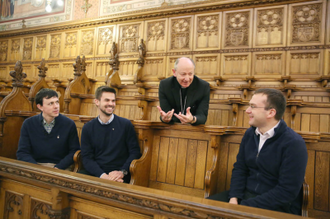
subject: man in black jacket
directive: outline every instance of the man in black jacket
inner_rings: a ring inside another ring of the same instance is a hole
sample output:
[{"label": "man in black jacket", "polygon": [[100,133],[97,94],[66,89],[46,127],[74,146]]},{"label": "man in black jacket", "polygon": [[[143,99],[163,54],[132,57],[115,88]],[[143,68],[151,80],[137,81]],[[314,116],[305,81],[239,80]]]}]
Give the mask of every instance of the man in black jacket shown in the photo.
[{"label": "man in black jacket", "polygon": [[210,88],[208,83],[194,75],[195,65],[192,59],[185,57],[181,57],[176,60],[173,71],[173,76],[172,76],[161,81],[159,87],[159,96],[160,106],[157,106],[161,116],[160,115],[161,122],[168,123],[180,122],[184,124],[192,124],[194,125],[205,124],[207,119],[209,104],[210,92]]}]

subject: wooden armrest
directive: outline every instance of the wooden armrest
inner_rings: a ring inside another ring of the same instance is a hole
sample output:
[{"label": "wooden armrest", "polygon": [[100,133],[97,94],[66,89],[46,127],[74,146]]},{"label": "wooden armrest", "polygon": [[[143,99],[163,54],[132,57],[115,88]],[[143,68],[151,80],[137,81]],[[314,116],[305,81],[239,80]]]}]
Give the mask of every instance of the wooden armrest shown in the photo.
[{"label": "wooden armrest", "polygon": [[81,151],[82,150],[77,150],[74,155],[73,157],[74,163],[73,173],[74,172],[78,172],[82,167]]}]

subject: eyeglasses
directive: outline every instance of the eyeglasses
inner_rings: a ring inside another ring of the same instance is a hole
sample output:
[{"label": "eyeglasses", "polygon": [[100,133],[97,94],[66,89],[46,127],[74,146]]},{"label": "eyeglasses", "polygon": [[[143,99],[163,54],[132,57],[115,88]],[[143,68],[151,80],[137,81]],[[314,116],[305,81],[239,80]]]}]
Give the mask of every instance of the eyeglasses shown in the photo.
[{"label": "eyeglasses", "polygon": [[252,109],[261,108],[267,108],[265,107],[258,107],[254,105],[250,105],[248,106]]}]

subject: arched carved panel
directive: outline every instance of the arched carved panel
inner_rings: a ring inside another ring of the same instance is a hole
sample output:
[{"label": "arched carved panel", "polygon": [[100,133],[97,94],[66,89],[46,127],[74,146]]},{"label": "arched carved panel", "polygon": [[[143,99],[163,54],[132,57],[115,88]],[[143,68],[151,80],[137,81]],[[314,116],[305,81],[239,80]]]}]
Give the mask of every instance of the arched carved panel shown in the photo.
[{"label": "arched carved panel", "polygon": [[46,57],[46,49],[47,39],[47,35],[43,35],[45,36],[37,36],[36,39],[35,52],[36,50],[35,55],[35,59],[37,59],[38,60]]},{"label": "arched carved panel", "polygon": [[251,54],[249,53],[243,54],[245,53],[240,53],[242,54],[222,54],[222,58],[221,63],[222,63],[221,76],[224,76],[232,78],[236,77],[241,78],[245,78],[245,77],[250,75],[250,58]]},{"label": "arched carved panel", "polygon": [[145,65],[144,68],[143,76],[141,77],[154,78],[158,78],[159,76],[163,76],[165,71],[165,62],[164,58],[154,58],[152,59],[146,59]]},{"label": "arched carved panel", "polygon": [[96,68],[95,77],[100,77],[104,78],[104,77],[110,69],[110,66],[108,62],[97,62],[96,64]]},{"label": "arched carved panel", "polygon": [[166,41],[167,37],[166,34],[167,24],[166,20],[158,20],[154,21],[146,22],[146,35],[145,33],[146,39],[146,47],[148,52],[159,51],[165,51],[166,49]]},{"label": "arched carved panel", "polygon": [[174,18],[170,18],[170,27],[169,29],[170,33],[169,46],[169,50],[191,50],[192,48],[192,29],[193,31],[192,22],[192,17],[190,16],[188,17]]},{"label": "arched carved panel", "polygon": [[241,11],[236,11],[226,12],[224,13],[223,34],[223,48],[238,47],[242,48],[243,47],[251,47],[251,37],[252,39],[251,33],[252,27],[251,23],[252,19],[252,10],[243,10]]},{"label": "arched carved panel", "polygon": [[257,76],[271,78],[278,78],[282,75],[285,75],[285,52],[260,52],[252,54],[254,58],[253,60],[252,73],[253,71],[252,75]]},{"label": "arched carved panel", "polygon": [[220,63],[220,56],[218,55],[202,55],[204,56],[199,55],[194,57],[195,63],[195,73],[197,76],[202,78],[205,79],[206,77],[213,78],[213,77],[218,75]]},{"label": "arched carved panel", "polygon": [[23,41],[23,60],[32,60],[32,51],[33,41],[33,37],[28,37],[30,38],[24,38]]},{"label": "arched carved panel", "polygon": [[104,55],[108,54],[111,48],[112,44],[114,40],[114,36],[115,26],[111,26],[107,27],[99,28],[98,31],[97,50],[97,55]]},{"label": "arched carved panel", "polygon": [[127,53],[138,52],[139,39],[142,38],[141,35],[141,25],[139,22],[138,24],[134,24],[124,25],[119,26],[119,37],[118,41],[119,51],[121,53]]},{"label": "arched carved panel", "polygon": [[37,219],[50,219],[48,218],[55,219],[69,219],[70,215],[69,209],[57,210],[53,210],[51,204],[46,203],[38,200],[32,199],[31,200],[31,213],[30,218]]},{"label": "arched carved panel", "polygon": [[323,55],[323,51],[321,50],[311,50],[309,51],[290,51],[288,55],[287,74],[290,75],[299,77],[314,76],[321,76],[323,67],[322,65]]},{"label": "arched carved panel", "polygon": [[1,41],[0,44],[0,61],[7,61],[8,45],[8,40],[4,40],[6,41]]},{"label": "arched carved panel", "polygon": [[220,31],[221,17],[222,13],[217,13],[219,14],[200,15],[196,15],[195,24],[195,34],[194,38],[196,39],[194,44],[194,48],[197,49],[219,49],[220,47],[220,40],[221,36]]},{"label": "arched carved panel", "polygon": [[4,215],[4,219],[18,218],[22,218],[23,219],[23,195],[17,194],[12,192],[6,191],[5,194],[5,200]]},{"label": "arched carved panel", "polygon": [[53,34],[55,35],[51,35],[50,46],[50,53],[49,58],[60,58],[61,42],[62,41],[61,38],[61,34]]},{"label": "arched carved panel", "polygon": [[9,58],[10,56],[10,61],[14,61],[22,59],[21,58],[20,50],[21,48],[21,44],[20,46],[21,40],[19,39],[15,39],[11,40],[11,46],[10,53]]},{"label": "arched carved panel", "polygon": [[77,54],[77,32],[68,32],[66,33],[65,34],[64,51],[64,57],[75,57]]},{"label": "arched carved panel", "polygon": [[87,56],[88,55],[93,55],[94,37],[94,29],[92,30],[85,30],[81,31],[81,39],[80,54],[83,55]]},{"label": "arched carved panel", "polygon": [[286,38],[287,8],[286,6],[281,6],[279,7],[263,8],[255,9],[254,30],[254,46],[285,46]]},{"label": "arched carved panel", "polygon": [[324,43],[324,39],[325,11],[326,7],[324,1],[318,1],[313,4],[308,3],[294,4],[290,5],[290,12],[289,17],[290,15],[289,30],[289,41],[290,45],[297,44],[320,44]]}]

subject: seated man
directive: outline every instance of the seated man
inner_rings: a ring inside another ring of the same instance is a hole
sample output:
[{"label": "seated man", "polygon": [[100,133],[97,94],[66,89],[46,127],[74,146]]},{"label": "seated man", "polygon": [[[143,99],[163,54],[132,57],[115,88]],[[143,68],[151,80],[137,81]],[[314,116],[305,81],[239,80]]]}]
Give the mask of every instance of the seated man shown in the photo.
[{"label": "seated man", "polygon": [[210,94],[210,87],[208,83],[194,75],[195,65],[192,59],[184,57],[181,57],[176,60],[173,71],[173,76],[172,76],[161,81],[159,85],[159,95],[160,107],[157,106],[161,116],[160,117],[162,122],[167,123],[180,122],[184,124],[187,123],[197,125],[206,123],[208,113]]},{"label": "seated man", "polygon": [[305,143],[301,136],[288,127],[282,118],[286,108],[286,99],[280,91],[273,89],[259,89],[254,94],[246,111],[249,116],[249,123],[252,127],[247,130],[243,136],[236,162],[233,169],[229,194],[228,191],[208,197],[215,200],[228,201],[231,203],[296,214],[301,214],[302,189],[307,161],[307,151]]},{"label": "seated man", "polygon": [[60,169],[68,169],[73,163],[73,156],[76,151],[79,150],[79,140],[75,123],[70,119],[58,113],[60,109],[58,95],[56,91],[49,89],[41,89],[35,96],[36,105],[41,112],[40,114],[29,118],[25,120],[22,126],[21,131],[17,153],[17,159],[28,162],[52,167]]},{"label": "seated man", "polygon": [[131,122],[127,119],[117,116],[113,114],[116,104],[116,91],[112,88],[105,86],[100,86],[95,93],[95,103],[98,108],[99,116],[85,124],[82,130],[81,141],[81,150],[84,168],[92,175],[102,178],[119,182],[124,182],[128,183],[130,180],[129,168],[132,160],[140,158],[140,150],[135,130]]}]

